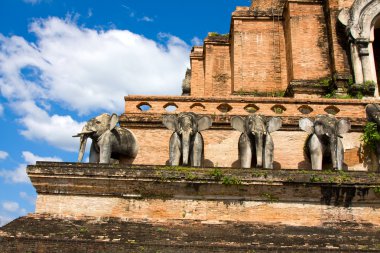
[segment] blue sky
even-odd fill
[[[230,13],[238,6],[249,6],[249,0],[199,0],[185,1],[163,0],[158,1],[146,0],[0,0],[0,129],[3,134],[0,144],[0,226],[15,218],[34,211],[36,194],[25,172],[26,164],[34,164],[37,160],[60,161],[76,161],[77,157],[78,140],[70,137],[79,130],[86,120],[104,112],[123,113],[123,96],[130,94],[161,95],[179,95],[182,79],[189,64],[189,53],[193,45],[198,45],[210,31],[229,33]]]

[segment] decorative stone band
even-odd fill
[[[375,101],[368,99],[320,99],[309,98],[311,99],[272,97],[253,97],[235,96],[226,98],[212,97],[156,96],[125,96],[125,113],[121,118],[122,124],[127,125],[141,122],[150,123],[161,121],[161,115],[173,113],[177,114],[183,112],[192,112],[203,115],[210,115],[217,124],[212,127],[219,127],[218,123],[223,124],[229,124],[230,117],[234,115],[239,115],[243,116],[252,113],[256,113],[267,116],[278,116],[282,118],[285,126],[290,124],[294,126],[298,125],[298,120],[303,117],[314,117],[320,114],[332,114],[339,118],[345,117],[349,117],[352,123],[354,130],[364,125],[366,121],[365,106]]]

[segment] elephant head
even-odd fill
[[[171,165],[179,165],[179,160],[182,156],[182,165],[189,165],[189,159],[193,160],[191,166],[200,166],[201,159],[201,155],[203,150],[203,140],[199,132],[207,129],[211,127],[212,121],[209,116],[199,116],[193,113],[180,113],[178,116],[174,115],[167,115],[163,117],[163,123],[166,127],[174,132],[171,138],[170,143],[170,161]]]
[[[322,159],[324,154],[328,151],[330,151],[329,157],[331,157],[332,165],[334,169],[342,169],[344,157],[344,151],[343,146],[341,140],[343,134],[349,131],[351,127],[350,122],[344,119],[338,120],[332,115],[319,115],[315,117],[314,122],[307,118],[304,118],[299,121],[299,125],[301,129],[308,133],[312,135],[310,140],[308,144],[310,153],[312,160],[312,165],[313,169],[322,169]]]
[[[115,128],[119,120],[117,114],[112,114],[111,116],[105,113],[91,119],[86,123],[81,132],[74,136],[72,137],[80,137],[80,146],[78,158],[78,162],[82,162],[86,146],[87,138],[90,138],[96,141],[100,139],[106,132],[111,131]]]
[[[238,116],[232,117],[231,122],[231,126],[238,131],[242,132],[239,142],[239,148],[241,156],[242,167],[246,168],[249,167],[251,162],[249,156],[252,155],[252,150],[246,150],[251,148],[251,144],[254,147],[256,155],[256,166],[261,167],[264,163],[264,167],[269,168],[273,167],[273,142],[271,138],[270,133],[276,131],[282,126],[282,122],[280,118],[274,117],[269,119],[261,115],[251,114],[245,118]],[[255,143],[247,143],[250,141]]]

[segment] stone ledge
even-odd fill
[[[245,201],[308,202],[328,204],[333,203],[337,205],[348,206],[353,203],[361,205],[380,205],[380,173],[351,172],[311,171],[289,170],[276,170],[209,168],[174,167],[162,166],[139,166],[62,163],[39,162],[34,166],[28,166],[27,172],[34,186],[39,194],[68,195],[113,196],[125,198],[182,199],[229,201]]]
[[[227,45],[231,44],[229,42],[229,36],[221,35],[214,35],[210,36],[210,35],[206,37],[204,41],[204,44],[214,44]]]
[[[174,101],[183,102],[242,102],[244,103],[255,102],[271,103],[275,102],[287,104],[302,104],[306,103],[325,104],[330,104],[343,105],[347,104],[354,105],[366,105],[370,103],[380,103],[379,100],[371,99],[341,99],[319,98],[297,98],[275,97],[252,97],[242,96],[220,97],[200,97],[186,96],[188,97],[180,96],[155,96],[133,95],[123,97],[126,102],[131,101],[165,101],[176,102]]]

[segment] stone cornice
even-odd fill
[[[38,162],[33,166],[28,166],[27,172],[38,194],[65,195],[113,196],[127,198],[147,198],[180,199],[186,196],[186,199],[229,200],[237,199],[242,200],[266,200],[265,192],[276,192],[277,188],[288,189],[276,193],[277,201],[315,202],[319,204],[321,197],[321,189],[334,187],[349,188],[366,191],[365,199],[357,199],[353,201],[360,201],[361,205],[368,203],[380,205],[380,198],[372,190],[380,185],[380,174],[361,172],[302,171],[296,170],[231,169],[219,168],[220,177],[213,173],[213,168],[171,167],[165,166],[129,166],[123,165],[89,164],[42,162]],[[228,182],[222,178],[235,179]],[[297,192],[305,192],[301,195]],[[304,191],[306,186],[308,190]]]

